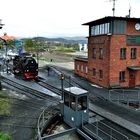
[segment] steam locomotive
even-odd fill
[[[13,71],[14,75],[21,75],[23,78],[28,79],[36,79],[38,75],[38,64],[34,58],[30,56],[24,55],[20,55],[22,56],[15,56],[15,58],[13,60]]]

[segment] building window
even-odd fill
[[[120,51],[120,59],[126,59],[126,48],[121,48]]]
[[[77,69],[79,72],[79,65],[77,65]]]
[[[102,59],[103,59],[103,48],[99,48],[99,58]]]
[[[134,48],[131,48],[131,59],[136,59],[136,50],[138,49]]]
[[[88,69],[86,65],[85,69],[85,73],[88,73]]]
[[[81,72],[83,72],[83,65],[81,65]]]
[[[105,24],[96,25],[91,27],[91,35],[97,35],[108,34],[110,29],[109,30],[110,26],[109,28],[110,24],[108,23],[103,23]]]
[[[96,58],[96,48],[93,48],[93,58]]]
[[[101,70],[99,70],[99,79],[102,80],[103,78],[103,71]]]
[[[120,71],[119,76],[119,80],[120,82],[124,82],[125,80],[125,71]]]
[[[95,78],[96,74],[96,70],[97,69],[93,68],[93,75]]]

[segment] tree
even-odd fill
[[[27,51],[32,52],[34,49],[34,43],[32,39],[26,39],[24,42],[24,46],[26,51],[29,52]]]
[[[0,48],[4,47],[3,46],[3,41],[0,37]]]
[[[36,53],[37,59],[38,65],[39,63],[39,54],[42,50],[45,45],[44,41],[39,40],[34,40],[33,42],[34,46],[34,50]]]
[[[6,133],[0,133],[0,140],[12,140],[12,139],[10,135]]]
[[[45,45],[43,44],[45,44],[44,41],[43,41],[36,39],[27,39],[27,41],[26,39],[24,43],[25,45],[25,50],[33,53],[36,53],[37,59],[38,64],[39,62],[39,52],[42,50]]]
[[[73,46],[72,46],[74,50],[79,51],[79,44],[73,44]]]

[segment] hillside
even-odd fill
[[[40,41],[45,41],[54,42],[58,42],[66,44],[75,44],[79,43],[83,44],[87,43],[87,38],[83,37],[68,37],[54,38],[53,38],[39,37],[36,37],[32,38],[32,39]],[[26,39],[28,38],[25,38],[22,40]]]

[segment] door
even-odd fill
[[[129,72],[129,85],[130,87],[134,87],[135,85],[135,71],[131,70]]]

